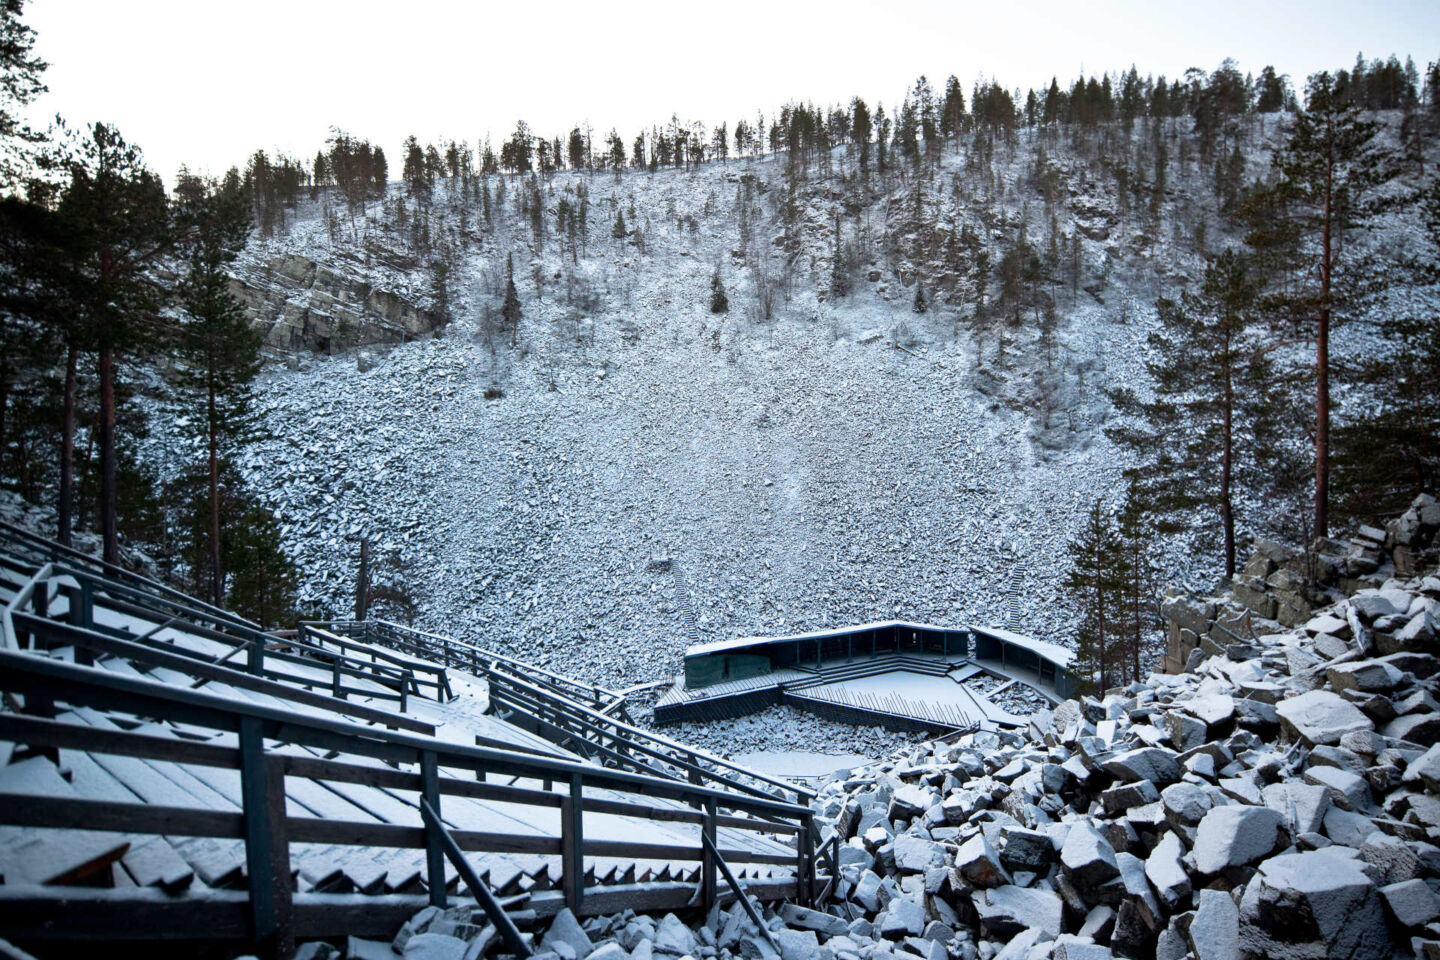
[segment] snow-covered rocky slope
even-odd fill
[[[1173,163],[1163,217],[1153,229],[1123,207],[1095,160],[1052,142],[1047,155],[1061,183],[1058,203],[1042,203],[1031,180],[1036,160],[1027,132],[1015,149],[999,148],[982,178],[949,152],[925,189],[925,216],[948,229],[971,223],[998,251],[1025,227],[1038,246],[1053,222],[1080,254],[1073,294],[1057,286],[1055,348],[1043,351],[1028,313],[999,360],[998,332],[978,340],[967,331],[969,280],[923,315],[911,311],[919,245],[902,215],[916,184],[907,178],[874,187],[856,213],[854,168],[838,152],[833,176],[813,174],[801,192],[789,281],[781,277],[783,162],[772,159],[612,177],[561,172],[542,184],[547,236],[540,245],[518,203],[527,181],[511,179],[487,227],[473,198],[462,216],[451,184],[438,183],[429,211],[435,242],[456,250],[446,289],[453,321],[435,338],[332,356],[295,355],[267,367],[259,382],[260,437],[237,458],[255,490],[278,514],[310,608],[346,616],[352,601],[360,538],[370,537],[383,577],[402,584],[418,603],[417,625],[495,646],[600,682],[631,683],[672,675],[688,642],[897,617],[939,623],[1002,623],[1016,590],[1022,630],[1065,643],[1071,631],[1060,588],[1067,542],[1094,498],[1117,493],[1124,461],[1100,431],[1110,414],[1104,388],[1139,383],[1156,293],[1174,293],[1198,272],[1199,253],[1179,224],[1207,221],[1208,172],[1197,161]],[[435,304],[426,262],[388,222],[404,185],[392,184],[388,202],[371,206],[356,228],[327,229],[323,202],[303,204],[287,234],[250,245],[238,273],[257,285],[279,257],[300,256],[426,308]],[[551,216],[561,198],[576,203],[582,181],[589,197],[588,240],[582,253],[561,246]],[[507,254],[513,255],[524,314],[514,348],[495,326]],[[851,297],[829,297],[834,214],[857,262]],[[1166,559],[1165,575],[1201,585],[1216,574],[1206,557],[1179,548]],[[740,257],[735,204],[753,176],[752,244]],[[729,291],[730,312],[710,313],[710,280],[717,267]],[[1274,131],[1251,135],[1251,172],[1262,170]],[[149,447],[162,462],[178,440],[159,422]],[[766,282],[775,294],[774,318],[762,319],[755,292]],[[643,240],[610,236],[617,212]]]

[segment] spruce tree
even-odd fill
[[[720,269],[717,265],[712,276],[710,302],[709,306],[711,314],[719,314],[729,312],[728,299],[720,273]]]
[[[22,120],[20,115],[24,108],[47,89],[40,77],[49,65],[32,53],[36,35],[34,29],[21,22],[25,0],[0,0],[0,188],[11,187],[20,180],[29,159],[29,148],[43,139],[42,135],[30,129]]]
[[[200,413],[188,417],[205,446],[208,509],[207,550],[210,601],[219,607],[225,604],[225,570],[222,551],[221,461],[244,434],[250,421],[250,386],[260,367],[260,338],[229,289],[228,268],[246,243],[250,223],[244,199],[235,187],[223,188],[191,178],[182,180],[177,188],[176,222],[179,246],[188,268],[175,293],[184,315],[179,344],[179,383],[187,405],[199,405]]]
[[[1070,566],[1064,582],[1073,604],[1080,610],[1080,621],[1077,629],[1076,671],[1082,678],[1082,688],[1106,689],[1114,669],[1113,652],[1108,645],[1115,628],[1120,581],[1116,574],[1116,562],[1121,553],[1121,545],[1115,522],[1098,498],[1093,504],[1078,535],[1068,546]]]
[[[850,279],[845,260],[841,237],[841,224],[838,212],[835,218],[834,234],[835,238],[830,288],[833,295],[838,298],[847,297],[850,291]]]
[[[501,313],[503,321],[510,331],[512,348],[516,345],[518,337],[518,326],[522,316],[522,311],[514,281],[513,266],[513,255],[507,252],[506,269],[506,289]]]
[[[628,234],[624,218],[623,210],[617,208],[617,215],[611,233],[612,238],[619,240],[623,240]]]
[[[1269,375],[1257,350],[1261,337],[1256,301],[1256,283],[1244,255],[1228,249],[1209,261],[1198,292],[1185,292],[1178,302],[1162,298],[1156,304],[1161,326],[1149,337],[1150,355],[1146,362],[1152,383],[1152,398],[1145,400],[1127,387],[1112,394],[1118,410],[1130,418],[1124,425],[1106,430],[1112,440],[1136,454],[1139,464],[1128,471],[1141,496],[1154,505],[1164,530],[1174,532],[1199,509],[1221,528],[1225,576],[1233,576],[1236,566],[1236,521],[1237,479],[1258,466],[1254,427],[1269,399],[1264,386]]]

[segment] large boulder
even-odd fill
[[[1168,784],[1179,780],[1183,772],[1175,752],[1159,747],[1143,747],[1110,757],[1102,765],[1104,770],[1120,780],[1131,782],[1148,780],[1155,784]]]
[[[1247,960],[1323,960],[1330,957],[1351,960],[1386,960],[1392,952],[1380,897],[1375,886],[1357,862],[1354,851],[1336,846],[1318,850],[1280,855],[1263,862],[1245,889],[1240,909],[1240,955]]]
[[[1083,890],[1092,889],[1120,875],[1114,848],[1086,819],[1072,824],[1061,850],[1061,863],[1077,887]]]
[[[1374,723],[1354,705],[1336,694],[1327,690],[1313,690],[1279,702],[1277,707],[1282,729],[1291,739],[1297,739],[1309,746],[1336,745],[1345,734],[1357,730],[1374,730]]]
[[[1193,851],[1195,869],[1202,875],[1214,875],[1230,867],[1252,864],[1269,855],[1277,846],[1284,823],[1281,813],[1267,807],[1228,805],[1213,808],[1205,815],[1198,828]]]
[[[1034,927],[1043,931],[1052,939],[1062,933],[1063,904],[1059,896],[1047,890],[1007,885],[993,889],[977,891],[972,895],[972,902],[986,937],[1007,938],[1023,930]]]

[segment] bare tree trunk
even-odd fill
[[[75,427],[75,399],[77,375],[78,351],[73,342],[68,349],[63,394],[62,439],[60,457],[60,473],[57,512],[57,541],[67,547],[72,545],[72,537],[74,502],[74,449]]]
[[[1333,164],[1327,164],[1322,222],[1322,254],[1320,263],[1321,299],[1317,322],[1316,345],[1317,406],[1316,410],[1315,461],[1316,482],[1315,499],[1315,536],[1328,537],[1328,500],[1330,443],[1329,340],[1331,313],[1332,251],[1332,212]]]
[[[1220,487],[1221,510],[1224,532],[1225,574],[1228,579],[1235,575],[1235,531],[1231,490],[1233,466],[1232,437],[1233,399],[1233,387],[1228,366],[1224,376],[1224,386],[1222,468]],[[1227,340],[1226,349],[1228,355],[1229,345]]]
[[[368,539],[362,539],[361,546],[355,605],[355,620],[360,621],[367,619],[370,586],[369,553],[369,544]]]
[[[118,467],[115,441],[116,415],[115,407],[114,360],[113,348],[100,351],[99,367],[101,413],[100,438],[102,468],[101,477],[101,494],[99,504],[103,545],[103,560],[113,564],[119,564],[117,516],[118,508]]]
[[[224,573],[222,565],[221,547],[218,461],[217,413],[214,381],[209,384],[208,399],[209,480],[209,503],[210,509],[209,526],[212,600],[215,606],[224,607]]]

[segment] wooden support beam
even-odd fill
[[[282,774],[278,795],[280,817],[278,822],[272,822],[272,807],[277,801],[269,781],[271,770],[265,759],[262,723],[255,717],[243,717],[240,722],[241,786],[244,814],[246,860],[249,885],[249,913],[251,938],[267,953],[281,960],[288,960],[294,951],[293,936],[287,925],[289,918],[289,900],[291,880],[288,867],[288,850],[282,862],[277,862],[277,849],[286,842],[284,834],[284,799]],[[283,867],[283,880],[278,872]]]
[[[577,915],[581,909],[584,893],[583,780],[576,774],[571,777],[569,784],[569,794],[561,810],[562,882],[566,903]]]
[[[708,845],[716,865],[723,875],[731,889],[749,918],[761,934],[776,952],[780,954],[780,947],[750,901],[745,889],[741,886],[726,862],[709,838],[702,835],[702,842]],[[798,900],[799,882],[797,877],[796,886]]]
[[[490,921],[496,928],[510,953],[522,958],[528,958],[532,953],[529,943],[521,936],[513,920],[479,877],[443,824],[437,812],[425,798],[421,800],[421,811],[427,830],[439,837],[446,855],[451,861]]]
[[[701,903],[702,909],[708,912],[715,903],[717,894],[716,835],[716,807],[713,799],[707,799],[704,804],[704,820],[702,824],[702,856]]]
[[[434,815],[434,827],[427,828],[425,842],[427,869],[427,885],[431,904],[443,908],[447,906],[446,887],[444,865],[444,847],[440,834],[444,832],[440,817],[440,799],[437,756],[433,750],[421,752],[422,801],[428,804]]]

